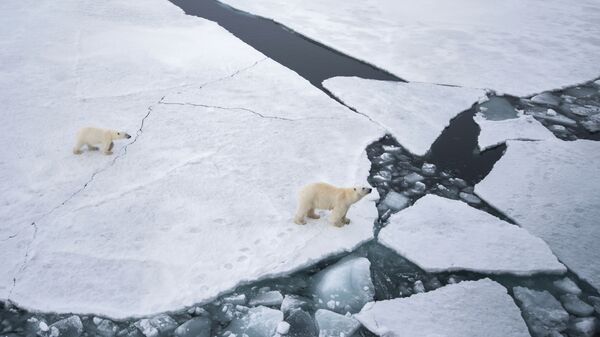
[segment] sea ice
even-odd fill
[[[484,102],[479,105],[480,114],[483,115],[485,119],[492,121],[500,121],[504,120],[517,118],[518,114],[509,101],[505,97],[497,96],[490,97]]]
[[[574,281],[567,277],[564,277],[564,278],[554,281],[553,284],[559,291],[572,294],[579,295],[581,292],[581,290]]]
[[[600,195],[597,184],[591,183],[597,181],[600,170],[600,143],[588,140],[564,141],[554,139],[538,142],[527,142],[509,141],[507,151],[484,180],[475,187],[476,194],[507,215],[528,231],[544,240],[560,260],[565,265],[597,289],[600,289],[600,251],[597,247],[600,240],[600,228],[597,221],[600,217]]]
[[[480,114],[476,114],[474,119],[481,129],[478,140],[479,149],[482,151],[503,143],[509,140],[542,140],[555,138],[551,131],[550,131],[534,118],[528,115],[521,115],[517,118],[508,119],[497,121],[488,120]]]
[[[278,291],[270,291],[258,294],[250,300],[248,304],[251,306],[260,306],[258,305],[267,306],[281,306],[283,299],[283,295]]]
[[[574,315],[582,317],[590,316],[594,313],[594,308],[580,299],[577,295],[573,294],[565,294],[560,297],[560,301],[561,301],[564,308],[570,313]]]
[[[552,106],[558,106],[560,103],[560,98],[549,92],[543,92],[532,97],[531,100],[532,101],[539,104],[544,104]]]
[[[54,330],[58,330],[58,336],[63,337],[79,337],[83,332],[83,325],[81,320],[78,315],[74,315],[67,318],[58,321],[49,326],[50,331]]]
[[[410,200],[408,197],[403,194],[394,191],[390,191],[383,199],[380,206],[384,206],[395,211],[398,211],[408,207]]]
[[[237,336],[242,336],[246,335],[249,337],[272,337],[275,333],[280,322],[283,322],[283,313],[280,311],[261,306],[257,307],[251,308],[246,315],[239,318],[235,318],[225,329],[225,334],[222,335],[223,337],[230,336],[227,332]]]
[[[482,273],[528,275],[540,272],[549,273],[562,273],[567,270],[556,258],[545,243],[540,239],[531,235],[525,230],[501,220],[480,210],[473,208],[462,202],[448,199],[433,195],[426,195],[420,199],[411,207],[391,216],[388,225],[381,230],[378,239],[382,244],[390,248],[428,272],[437,272],[461,270],[468,270]]]
[[[514,287],[513,292],[516,300],[522,311],[524,319],[526,320],[531,331],[534,337],[545,337],[551,331],[561,332],[566,330],[569,318],[569,314],[565,311],[558,300],[547,291],[539,291],[521,287]]]
[[[570,322],[568,328],[569,336],[576,337],[593,337],[595,332],[597,331],[598,321],[595,317],[588,317],[586,318],[577,318]]]
[[[315,323],[312,318],[310,314],[305,311],[301,309],[294,309],[286,319],[286,322],[290,323],[290,328],[288,332],[287,337],[317,337],[318,333]]]
[[[336,77],[324,81],[323,85],[346,104],[365,114],[385,127],[394,138],[404,147],[413,154],[421,156],[425,155],[433,143],[445,128],[450,124],[450,120],[461,112],[470,108],[473,103],[485,96],[485,91],[477,89],[458,88],[421,83],[407,83],[372,80],[353,77]]]
[[[524,2],[518,0],[482,2],[464,0],[454,1],[417,1],[403,0],[361,1],[332,0],[328,1],[279,0],[225,0],[224,2],[244,11],[272,19],[308,37],[346,54],[375,65],[409,81],[448,84],[471,88],[489,88],[518,96],[523,96],[574,83],[586,82],[600,73],[600,65],[596,56],[600,54],[600,46],[595,38],[600,35],[600,25],[591,24],[600,21],[600,4],[593,0],[585,0],[574,5],[568,0],[536,0]]]
[[[335,264],[326,268],[315,275],[312,282],[311,290],[316,299],[317,305],[322,308],[326,308],[335,312],[344,314],[348,312],[354,313],[359,311],[365,303],[373,300],[374,294],[374,288],[371,278],[369,260],[363,257],[356,257],[350,256],[341,260]],[[333,305],[327,304],[333,302]]]
[[[355,317],[368,329],[379,336],[436,336],[455,337],[476,336],[499,337],[530,337],[527,328],[521,317],[519,310],[503,286],[488,279],[476,281],[466,281],[456,284],[449,285],[430,292],[418,294],[409,297],[368,303]]]
[[[285,296],[281,304],[280,310],[287,316],[292,310],[299,309],[307,310],[310,306],[310,300],[296,295],[285,295]]]
[[[174,336],[179,337],[211,337],[211,319],[204,317],[197,317],[189,320],[185,322],[175,329]]]
[[[327,310],[320,309],[315,312],[315,318],[319,332],[319,337],[351,337],[360,328],[361,324],[356,319]]]
[[[14,27],[22,27],[31,39],[0,29],[3,45],[0,62],[10,73],[0,77],[0,90],[8,113],[2,116],[0,180],[0,252],[0,297],[39,311],[92,313],[113,318],[151,315],[209,301],[245,282],[290,273],[329,256],[346,252],[371,239],[377,212],[373,194],[352,206],[348,215],[352,222],[340,229],[327,224],[327,216],[299,227],[292,222],[298,188],[311,181],[325,181],[344,186],[366,183],[370,165],[364,148],[384,135],[385,130],[365,117],[348,110],[290,70],[265,57],[233,37],[215,23],[186,16],[171,3],[155,0],[134,3],[115,0],[80,3],[31,2],[3,1],[0,16]],[[88,124],[125,129],[135,137],[115,146],[113,157],[91,152],[76,156],[71,153],[75,130]],[[46,134],[44,141],[34,140],[32,134]]]

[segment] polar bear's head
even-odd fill
[[[115,131],[117,130],[113,131],[112,132],[112,136],[113,140],[120,139],[127,139],[131,138],[131,136],[125,132],[121,131]]]
[[[355,195],[357,201],[361,199],[368,194],[372,192],[372,188],[364,187],[353,187],[353,191]]]

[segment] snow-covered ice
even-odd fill
[[[323,82],[324,86],[347,105],[368,116],[385,127],[389,133],[397,139],[400,144],[413,154],[421,156],[425,155],[433,143],[445,128],[450,124],[450,120],[461,112],[470,108],[473,104],[486,95],[484,90],[451,87],[420,83],[408,83],[372,80],[353,77],[336,77]]]
[[[521,309],[524,317],[534,337],[546,337],[551,331],[561,332],[566,330],[569,315],[564,309],[556,298],[546,291],[538,291],[523,287],[514,287],[513,292],[517,302]]]
[[[409,297],[369,303],[363,308],[359,314],[354,315],[367,329],[380,336],[435,336],[456,337],[477,336],[500,337],[530,337],[527,328],[521,317],[520,312],[505,288],[499,284],[488,279],[476,281],[466,281],[456,284],[449,285],[430,292],[418,294]]]
[[[378,239],[382,244],[390,248],[428,272],[436,272],[462,270],[476,271],[482,273],[509,273],[519,275],[529,275],[540,272],[549,273],[562,273],[567,270],[556,258],[544,242],[523,229],[499,219],[483,211],[473,208],[462,202],[448,199],[433,195],[427,195],[420,199],[411,207],[391,216],[388,225],[381,230]]]
[[[327,224],[326,219],[299,226],[292,223],[297,189],[308,182],[323,180],[339,185],[365,184],[370,165],[365,152],[366,145],[382,137],[385,131],[361,115],[349,111],[291,71],[270,60],[238,40],[214,23],[186,16],[170,3],[156,0],[134,3],[113,0],[100,3],[8,1],[0,3],[3,22],[23,30],[0,29],[2,68],[10,70],[0,80],[6,114],[2,116],[0,182],[2,209],[0,213],[0,299],[9,298],[23,307],[44,311],[95,313],[116,318],[153,314],[211,300],[240,284],[297,270],[331,255],[347,251],[372,238],[372,225],[378,214],[372,199],[363,199],[350,209],[351,224],[340,229]],[[88,124],[121,128],[134,135],[130,143],[117,143],[112,157],[92,152],[75,157],[71,152],[75,129]],[[30,136],[44,134],[43,142]]]
[[[586,82],[600,74],[600,65],[596,56],[600,54],[600,45],[595,38],[600,35],[600,4],[593,0],[585,0],[574,5],[569,0],[536,0],[524,2],[519,0],[480,2],[467,0],[453,1],[426,0],[417,2],[408,0],[358,1],[333,0],[327,1],[279,0],[225,0],[224,2],[244,11],[270,18],[306,36],[344,53],[377,66],[409,81],[450,84],[467,87],[489,88],[519,96],[536,93],[574,83]]]
[[[360,328],[361,324],[356,319],[327,310],[323,309],[318,309],[315,314],[315,318],[319,332],[319,337],[351,337]]]
[[[474,188],[476,193],[489,203],[504,212],[531,233],[543,239],[562,262],[580,277],[596,288],[600,290],[600,251],[597,246],[600,241],[600,227],[597,222],[600,217],[600,195],[597,184],[591,183],[597,181],[600,170],[600,143],[587,140],[568,141],[554,140],[531,142],[507,141],[508,149],[501,159],[497,162],[488,176]]]
[[[510,140],[542,140],[556,138],[551,132],[532,116],[528,115],[519,115],[519,117],[497,121],[487,119],[479,113],[473,117],[475,121],[479,126],[481,130],[478,139],[479,150],[484,150],[495,146]]]
[[[311,288],[311,292],[315,298],[318,306],[336,312],[344,314],[347,312],[358,312],[362,307],[366,303],[373,300],[374,294],[374,286],[371,279],[369,260],[363,257],[348,256],[335,264],[326,268],[315,275],[312,282]]]

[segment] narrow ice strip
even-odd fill
[[[574,83],[586,82],[600,74],[600,64],[597,57],[600,53],[600,45],[596,39],[600,32],[600,2],[589,0],[578,2],[576,7],[568,0],[496,1],[492,2],[461,0],[452,2],[436,0],[415,1],[405,0],[361,1],[332,0],[328,1],[280,0],[224,0],[224,2],[244,11],[272,19],[308,37],[346,54],[367,62],[412,82],[439,83],[478,88],[488,88],[519,96],[524,96]]]
[[[448,199],[433,195],[427,195],[420,199],[411,207],[392,216],[388,225],[381,230],[378,239],[384,245],[390,248],[428,272],[438,272],[464,270],[490,274],[500,274],[531,275],[537,273],[563,273],[567,270],[554,256],[544,241],[531,235],[525,230],[472,207],[463,202]]]
[[[600,169],[600,143],[586,140],[580,140],[569,142],[558,140],[548,140],[537,142],[509,141],[506,153],[496,164],[488,176],[474,188],[476,193],[488,202],[505,213],[534,235],[543,239],[562,262],[580,277],[596,288],[600,290],[600,251],[597,246],[600,241],[600,227],[597,222],[600,217],[600,195],[597,182]]]
[[[477,281],[464,281],[460,283],[446,286],[430,292],[417,294],[409,297],[368,303],[359,314],[354,316],[369,330],[379,336],[393,337],[416,336],[475,337],[479,336],[498,337],[529,337],[528,329],[521,317],[520,311],[508,294],[506,288],[495,282],[488,279]]]
[[[412,153],[421,156],[425,155],[433,143],[445,128],[450,124],[450,120],[461,112],[470,108],[472,104],[485,96],[484,90],[459,88],[419,83],[408,83],[370,80],[353,77],[336,77],[325,81],[323,85],[346,104],[356,109],[382,125],[405,147]]]
[[[45,311],[91,312],[116,318],[150,314],[178,309],[196,303],[209,301],[243,283],[289,273],[336,254],[349,251],[373,237],[373,224],[377,215],[373,194],[355,204],[348,213],[349,225],[339,228],[328,224],[329,211],[320,212],[322,218],[300,226],[293,223],[298,189],[308,182],[325,181],[342,186],[365,185],[370,165],[365,152],[366,146],[383,135],[384,131],[363,116],[350,112],[291,71],[271,60],[265,60],[239,76],[204,86],[179,90],[154,107],[139,138],[110,169],[96,176],[92,184],[70,202],[39,223],[39,232],[25,270],[19,276],[11,299],[25,307]],[[240,92],[238,100],[232,92]]]
[[[508,140],[539,140],[554,139],[555,137],[551,132],[532,116],[528,115],[522,115],[517,118],[508,119],[499,121],[488,120],[480,114],[476,114],[474,119],[481,129],[478,140],[479,148],[481,151],[504,143]]]

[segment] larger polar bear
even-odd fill
[[[346,216],[349,207],[371,192],[372,188],[362,187],[354,187],[344,188],[338,187],[322,182],[308,184],[299,191],[299,202],[297,212],[293,221],[297,224],[306,224],[305,217],[316,219],[320,217],[315,213],[315,209],[321,209],[332,210],[329,220],[333,226],[340,227],[351,222]]]
[[[119,139],[128,139],[132,137],[125,132],[121,131],[91,127],[86,127],[78,130],[76,137],[76,143],[73,149],[73,154],[81,154],[81,146],[86,145],[89,150],[99,150],[95,145],[102,145],[102,151],[107,155],[112,154],[113,141]]]

